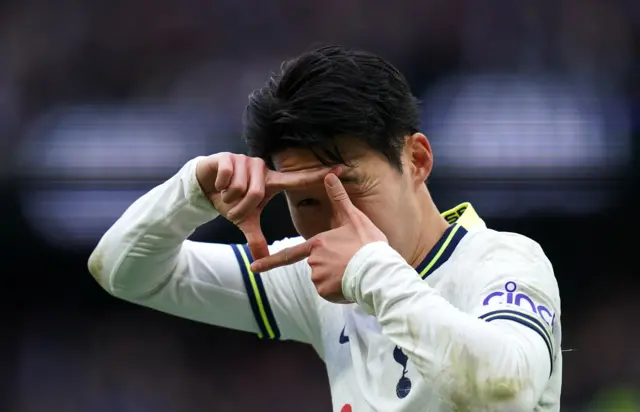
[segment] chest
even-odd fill
[[[437,389],[424,380],[403,349],[397,346],[383,334],[382,328],[375,317],[365,313],[356,305],[349,305],[341,308],[341,312],[325,330],[325,360],[331,388],[334,411],[343,412],[386,411],[384,412],[435,411],[443,410],[437,395]],[[430,283],[448,299],[456,290],[455,286],[434,278]]]

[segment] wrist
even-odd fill
[[[356,252],[347,265],[342,281],[342,289],[344,298],[349,301],[359,303],[370,315],[374,309],[369,307],[362,301],[361,290],[361,283],[367,271],[367,264],[372,258],[380,253],[385,253],[390,247],[387,242],[381,241],[377,241],[365,245]]]
[[[206,190],[202,183],[203,181],[204,172],[202,172],[203,165],[203,161],[208,158],[204,156],[200,156],[191,160],[188,165],[186,172],[185,180],[187,188],[186,192],[189,203],[196,208],[203,211],[212,212],[217,216],[218,212],[208,198]]]

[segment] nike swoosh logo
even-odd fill
[[[340,344],[344,344],[349,342],[349,337],[344,334],[346,326],[345,326],[341,332],[339,338],[339,342]]]

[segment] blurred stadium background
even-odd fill
[[[565,357],[563,411],[640,411],[640,300],[638,294],[640,175],[640,3],[636,0],[398,0],[391,2],[356,0],[292,1],[170,0],[0,1],[0,222],[1,290],[0,411],[21,412],[272,411],[330,411],[325,371],[310,349],[293,343],[260,342],[253,336],[181,320],[109,298],[86,272],[86,258],[102,233],[136,197],[173,174],[190,157],[221,151],[243,151],[240,120],[248,92],[260,86],[283,59],[297,54],[316,42],[339,43],[378,52],[400,66],[423,101],[423,125],[434,146],[437,167],[429,185],[441,210],[469,199],[494,228],[524,233],[542,243],[554,264],[562,292]],[[263,223],[269,239],[293,234],[283,200],[271,203]],[[216,221],[196,233],[197,240],[241,242],[243,237],[226,222]]]

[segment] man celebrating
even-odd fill
[[[440,215],[425,184],[434,160],[428,139],[418,131],[418,106],[403,76],[386,61],[372,54],[325,46],[287,62],[265,87],[252,94],[245,115],[245,136],[251,156],[220,153],[191,160],[176,175],[135,202],[104,236],[88,261],[91,273],[106,290],[118,297],[185,318],[260,334],[265,339],[290,339],[311,344],[327,365],[334,411],[559,411],[562,366],[559,292],[552,268],[539,245],[525,236],[489,230],[468,202]],[[260,213],[265,204],[278,193],[284,191],[298,236],[268,245],[260,228]],[[248,245],[202,244],[186,239],[199,226],[221,215],[236,224],[246,236]]]

